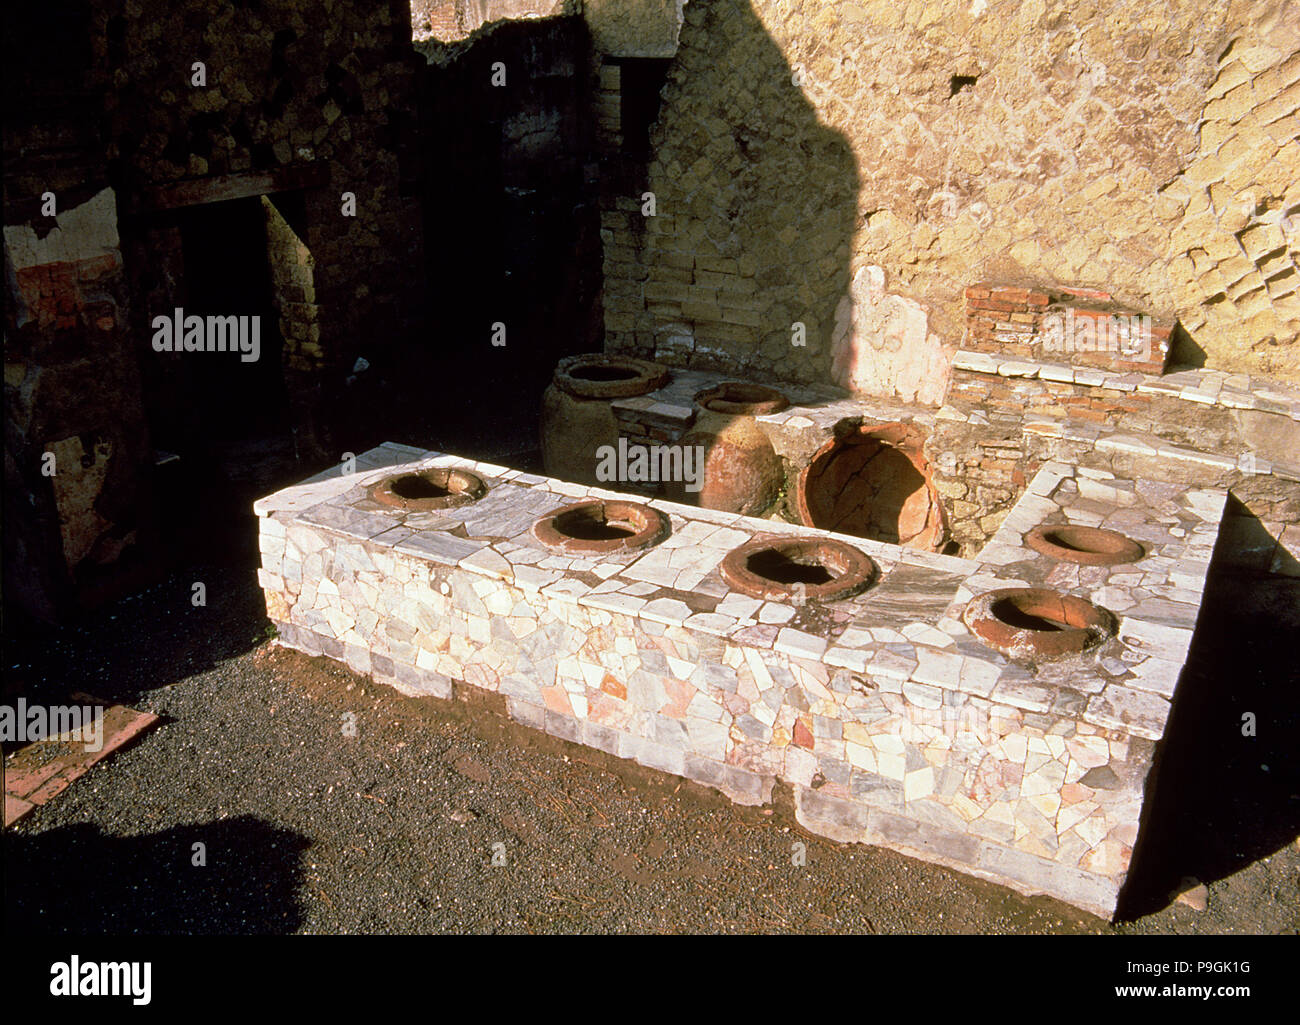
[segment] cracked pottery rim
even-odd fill
[[[1111,611],[1080,598],[1046,588],[998,588],[977,596],[968,603],[961,616],[962,621],[982,643],[1014,660],[1035,661],[1058,659],[1089,652],[1117,634],[1117,620]],[[1019,624],[1032,619],[1046,620],[1059,625],[1049,629],[1029,627]]]
[[[486,482],[476,473],[459,468],[435,467],[392,475],[370,486],[367,493],[370,499],[383,505],[407,512],[420,512],[450,509],[473,503],[482,497],[488,490]],[[416,478],[448,493],[444,495],[419,498],[404,497],[395,488],[401,481]]]
[[[800,604],[807,602],[832,602],[853,596],[872,586],[879,571],[869,556],[847,543],[833,539],[810,536],[761,535],[729,551],[718,567],[723,580],[734,590],[751,597]],[[808,560],[839,573],[832,580],[818,584],[791,584],[775,580],[751,569],[748,564],[753,557],[769,551],[794,561]]]

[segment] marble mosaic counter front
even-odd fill
[[[531,536],[534,520],[580,498],[627,496],[389,443],[358,458],[353,475],[324,474],[259,501],[262,589],[283,645],[336,658],[408,693],[450,697],[452,679],[501,695],[511,716],[523,724],[718,788],[740,803],[767,803],[776,780],[792,785],[800,822],[827,837],[885,845],[1029,892],[1045,892],[1105,916],[1112,914],[1137,838],[1147,778],[1187,653],[1226,494],[1153,481],[1124,481],[1058,464],[1045,465],[979,558],[966,560],[655,500],[647,503],[668,515],[673,533],[657,547],[610,556],[557,555]],[[973,638],[959,618],[969,598],[997,587],[1050,586],[1109,608],[1119,620],[1118,635],[1085,656],[1036,666],[1013,663]],[[754,599],[729,590],[717,569],[726,552],[760,534],[810,534],[842,540],[871,556],[880,571],[874,586],[850,600],[804,606]],[[490,485],[478,502],[437,513],[404,513],[369,500],[367,486],[396,472],[433,466],[470,468]],[[1090,567],[1057,562],[1024,546],[1022,533],[1044,522],[1109,526],[1145,544],[1146,557],[1129,565]]]

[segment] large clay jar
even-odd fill
[[[698,413],[693,427],[681,440],[682,446],[700,446],[705,453],[702,482],[698,493],[687,492],[683,499],[707,508],[746,515],[757,515],[770,507],[778,496],[784,477],[782,463],[766,435],[754,420],[753,416],[778,411],[788,405],[786,397],[773,389],[736,382],[728,382],[694,396]]]
[[[841,433],[821,447],[799,475],[796,495],[799,517],[805,525],[930,551],[940,550],[948,536],[941,501],[932,481],[932,471],[923,451],[924,438],[918,430],[908,424],[892,423],[880,425],[863,425]]]
[[[549,477],[590,485],[599,484],[595,472],[601,446],[617,446],[619,435],[618,424],[611,405],[613,400],[644,394],[661,388],[669,379],[669,370],[657,364],[629,357],[596,353],[574,356],[561,360],[543,397],[541,420],[541,446],[544,471]]]

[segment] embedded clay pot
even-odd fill
[[[631,397],[648,393],[664,386],[671,376],[668,369],[656,363],[631,357],[595,353],[566,357],[558,363],[553,375],[553,383],[575,397],[591,399],[610,399]]]
[[[796,604],[812,601],[829,602],[843,599],[861,592],[873,583],[877,574],[876,566],[867,555],[847,544],[833,539],[782,535],[762,535],[729,551],[720,565],[720,574],[729,587],[751,597]]]
[[[923,452],[924,437],[913,427],[902,422],[880,425],[861,425],[823,444],[798,476],[796,496],[798,514],[805,525],[930,551],[940,550],[948,537],[941,500],[933,484],[931,467]]]
[[[784,475],[781,461],[766,435],[752,419],[705,411],[699,414],[693,428],[679,442],[684,447],[700,446],[704,451],[702,482],[695,500],[699,506],[744,515],[757,515],[771,506],[779,494]],[[683,500],[679,490],[675,487],[670,493],[675,500]]]
[[[1119,532],[1107,529],[1067,524],[1056,526],[1042,526],[1035,528],[1025,535],[1025,542],[1030,548],[1057,560],[1092,566],[1114,565],[1135,562],[1146,556],[1142,545]]]
[[[961,617],[974,636],[988,646],[1013,659],[1029,661],[1046,661],[1083,653],[1099,645],[1116,633],[1117,623],[1112,613],[1083,599],[1044,588],[1004,588],[981,594],[969,602]]]
[[[593,500],[570,504],[537,520],[532,527],[532,535],[546,547],[560,552],[574,554],[608,554],[638,550],[659,544],[671,534],[671,523],[663,513],[645,504],[633,502]]]
[[[743,382],[724,382],[694,395],[694,402],[703,410],[724,414],[753,416],[773,414],[789,407],[789,400],[782,392],[766,386]]]
[[[554,478],[585,484],[596,484],[597,450],[606,445],[616,446],[620,434],[611,404],[612,400],[649,393],[663,386],[670,377],[668,369],[651,362],[628,357],[596,353],[569,357],[560,361],[543,396],[541,419],[541,444],[544,473]]]
[[[481,477],[470,471],[458,468],[436,467],[389,476],[370,486],[368,494],[372,501],[407,512],[422,512],[449,509],[475,502],[487,492],[487,485]]]

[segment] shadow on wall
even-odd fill
[[[831,339],[850,286],[850,257],[859,182],[856,160],[844,136],[822,124],[800,84],[801,70],[791,67],[748,0],[715,0],[688,6],[678,51],[654,133],[646,190],[654,195],[654,216],[643,215],[645,196],[620,197],[606,223],[606,296],[608,349],[650,356],[675,365],[736,371],[752,377],[825,382],[831,377]],[[618,262],[617,254],[626,245],[638,253],[642,265]]]
[[[10,833],[6,838],[5,927],[12,934],[198,934],[221,935],[280,934],[296,931],[302,920],[296,893],[301,883],[301,854],[311,845],[305,836],[273,826],[253,816],[243,815],[210,823],[181,826],[142,836],[109,836],[90,823],[64,826],[33,835]],[[194,866],[195,844],[202,844],[206,865]]]

